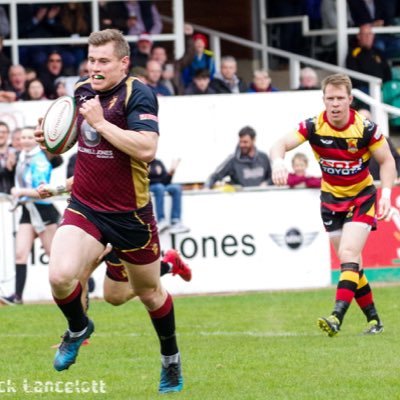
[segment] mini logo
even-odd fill
[[[87,98],[86,94],[85,96],[81,95],[80,94],[79,102],[82,103],[80,102],[85,102]]]
[[[112,109],[116,103],[118,99],[118,96],[113,96],[113,97],[110,101],[107,108],[108,108],[108,110]]]
[[[285,245],[291,249],[296,250],[302,246],[306,247],[310,245],[314,240],[318,234],[318,232],[311,232],[303,234],[299,229],[295,228],[291,228],[284,234],[270,234],[271,239],[280,247],[282,247]]]
[[[331,139],[321,139],[321,142],[326,145],[329,145],[333,143],[333,140]]]
[[[324,225],[329,226],[333,224],[333,221],[331,220],[327,221],[324,221],[324,223],[323,221]]]
[[[357,145],[358,139],[357,139],[351,138],[353,139],[346,139],[347,145],[348,145],[348,149],[347,150],[351,153],[356,153],[358,150]]]

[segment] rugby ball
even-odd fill
[[[53,154],[62,154],[69,150],[76,142],[78,137],[76,128],[77,108],[76,110],[75,100],[69,96],[62,96],[52,102],[45,115],[42,123],[42,127],[44,136],[44,143],[48,151]]]

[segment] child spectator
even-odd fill
[[[210,81],[210,76],[209,71],[205,69],[203,69],[196,71],[193,80],[185,90],[185,95],[191,95],[212,94],[216,94],[215,90],[209,87]]]
[[[293,173],[289,173],[288,178],[287,184],[292,188],[296,187],[297,188],[305,188],[303,187],[312,188],[320,188],[321,178],[308,176],[307,177],[306,172],[308,165],[308,159],[306,155],[302,153],[296,153],[292,159],[292,163]]]

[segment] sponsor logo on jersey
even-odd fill
[[[139,117],[140,120],[152,120],[158,122],[158,117],[154,115],[150,114],[140,114]]]
[[[326,145],[329,145],[333,143],[333,140],[331,139],[321,139],[321,142]]]
[[[322,171],[330,175],[336,175],[345,176],[354,175],[361,171],[363,163],[361,158],[357,160],[332,160],[322,158],[321,157],[319,161]]]

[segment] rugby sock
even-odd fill
[[[372,320],[376,320],[380,324],[380,320],[376,309],[374,304],[372,291],[367,278],[363,271],[359,271],[359,283],[355,294],[355,298],[359,306],[363,312],[366,317],[368,322]]]
[[[161,261],[160,277],[170,272],[172,268],[171,264],[167,262]]]
[[[150,316],[154,327],[160,340],[161,352],[162,356],[172,356],[178,353],[178,349],[176,340],[175,329],[175,323],[173,303],[171,295],[168,293],[167,297],[163,305],[158,309],[153,311],[149,311]]]
[[[71,332],[79,333],[85,330],[88,324],[88,319],[83,308],[81,300],[82,287],[80,282],[78,282],[77,286],[71,294],[66,298],[62,299],[58,299],[53,295],[54,300],[66,318],[68,322],[68,327]]]
[[[335,306],[332,315],[336,316],[339,320],[341,324],[342,323],[344,316],[352,301],[355,296],[356,291],[359,283],[359,273],[358,269],[359,267],[358,263],[341,263],[341,272],[339,281],[337,286]]]
[[[15,291],[15,295],[17,299],[22,299],[22,297],[26,281],[27,273],[27,264],[16,264],[16,276]]]

